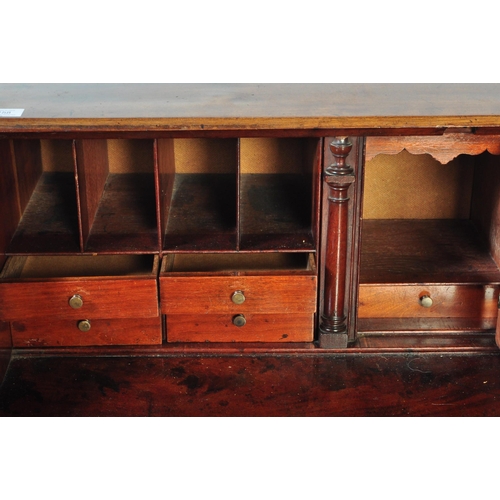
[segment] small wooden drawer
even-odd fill
[[[211,314],[201,315],[171,315],[166,317],[167,342],[313,342],[314,315],[300,314],[254,314],[250,313],[234,315],[228,314],[215,315]]]
[[[18,321],[12,322],[13,344],[16,348],[30,347],[87,346],[122,345],[153,345],[162,343],[161,317],[153,318],[129,319],[87,319],[78,321],[43,318],[36,320]]]
[[[77,321],[83,318],[106,319],[135,318],[151,318],[159,316],[157,284],[156,280],[159,263],[158,256],[128,255],[112,255],[98,256],[81,255],[77,256],[45,256],[11,257],[7,262],[0,276],[0,320],[19,321],[40,320],[53,317]]]
[[[161,311],[165,314],[236,314],[248,312],[259,314],[313,314],[316,310],[316,291],[317,279],[313,255],[301,254],[267,254],[214,254],[169,256],[163,260],[160,281]]]
[[[477,319],[496,318],[498,314],[499,285],[493,285],[386,285],[367,285],[360,285],[358,314],[358,318],[464,318]]]

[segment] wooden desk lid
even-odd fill
[[[344,129],[450,127],[500,127],[500,84],[0,84],[0,109],[25,109],[21,117],[0,118],[0,132],[22,132],[82,130],[120,131],[163,130],[188,130],[323,129]]]

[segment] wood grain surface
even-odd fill
[[[84,313],[80,318],[90,321],[91,329],[85,333],[78,329],[78,320],[64,320],[57,316],[51,316],[29,320],[16,321],[11,324],[13,347],[20,348],[30,347],[87,346],[124,345],[145,345],[162,344],[162,331],[161,320],[159,316],[153,318],[101,319],[87,318]]]
[[[500,354],[414,354],[358,354],[354,355],[258,355],[157,357],[113,356],[99,357],[77,356],[64,357],[16,355],[11,362],[6,378],[0,389],[0,416],[300,416],[500,416]]]
[[[495,318],[498,314],[498,286],[490,285],[483,286],[479,285],[434,285],[422,284],[420,285],[360,285],[359,296],[358,318]],[[433,302],[432,307],[423,307],[420,303],[421,296],[429,296]]]
[[[4,107],[25,109],[22,118],[4,118],[0,120],[0,133],[10,131],[65,131],[68,127],[82,130],[152,130],[173,130],[283,129],[352,128],[459,127],[500,126],[500,93],[498,84],[1,84],[0,97]]]
[[[8,283],[0,283],[0,319],[9,320],[39,320],[43,317],[79,320],[93,318],[101,319],[118,318],[145,318],[158,316],[158,301],[156,280],[152,279],[82,279],[76,280],[48,281]],[[69,299],[74,295],[80,295],[83,300],[83,306],[79,309],[73,309],[69,304]]]
[[[489,254],[486,238],[482,238],[472,222],[465,220],[363,220],[360,277],[360,282],[365,284],[390,283],[500,283],[500,271]]]
[[[160,280],[160,295],[161,309],[164,314],[198,314],[202,315],[218,313],[238,314],[247,312],[273,314],[295,314],[306,313],[313,314],[316,309],[316,293],[317,277],[313,275],[265,276],[199,276],[185,277],[167,276],[161,275]],[[232,302],[231,297],[235,291],[242,291],[247,299],[239,305]]]
[[[500,140],[498,136],[478,135],[467,133],[456,134],[452,133],[437,137],[413,137],[409,136],[401,137],[371,137],[366,140],[366,160],[369,161],[379,154],[398,154],[404,149],[412,154],[429,154],[443,164],[448,163],[461,154],[474,155],[478,155],[486,151],[496,155],[500,154]]]
[[[246,325],[239,327],[235,326],[232,321],[235,314],[200,314],[196,315],[182,314],[166,315],[166,334],[167,342],[299,342],[312,342],[314,334],[314,316],[310,314],[257,314],[245,312]]]

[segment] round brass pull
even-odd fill
[[[243,291],[237,290],[239,291],[236,291],[232,294],[231,299],[235,304],[240,305],[244,303],[246,299],[246,298]]]
[[[69,300],[69,305],[74,309],[78,309],[82,307],[83,305],[83,300],[81,296],[79,295],[73,295]]]
[[[89,320],[82,320],[78,322],[78,329],[83,332],[88,332],[91,328],[91,324]]]
[[[420,305],[426,308],[430,308],[433,304],[433,302],[432,298],[428,295],[424,295],[420,297]]]
[[[232,321],[234,325],[238,327],[242,327],[246,325],[246,319],[243,314],[242,316],[241,314],[236,316],[235,316]]]

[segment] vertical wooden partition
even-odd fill
[[[160,248],[158,218],[157,172],[154,157],[154,141],[148,140],[91,139],[93,140],[77,140],[76,145],[84,252],[105,253],[141,253],[158,252]]]
[[[0,219],[2,222],[0,233],[0,270],[5,260],[5,254],[20,218],[20,213],[15,174],[13,166],[13,157],[11,149],[11,141],[7,140],[0,140],[0,147]]]
[[[159,223],[161,249],[165,246],[164,242],[172,199],[175,176],[175,167],[174,144],[173,139],[156,139],[154,144],[155,150],[155,160],[159,181],[159,211],[160,225]]]
[[[79,195],[81,207],[81,224],[84,246],[88,241],[90,234],[97,212],[100,201],[103,193],[106,180],[109,173],[109,168],[107,152],[107,140],[78,140],[76,143],[76,154],[78,169]]]

